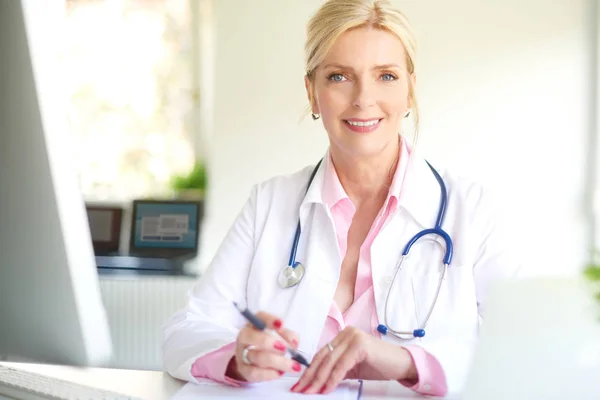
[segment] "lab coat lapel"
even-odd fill
[[[440,187],[437,181],[425,159],[420,156],[419,152],[416,149],[411,156],[407,173],[405,178],[405,182],[402,187],[399,200],[399,208],[404,210],[421,225],[421,229],[433,228],[436,218],[440,203]]]
[[[314,179],[300,207],[301,237],[298,248],[298,258],[305,267],[305,274],[304,278],[297,288],[298,292],[292,301],[287,319],[291,329],[302,333],[298,349],[310,358],[318,351],[317,346],[338,284],[341,263],[338,245],[332,218],[322,199],[322,189],[325,172],[324,161],[315,175]],[[325,157],[330,156],[326,152]]]

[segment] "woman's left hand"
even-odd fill
[[[330,343],[322,348],[314,357],[309,368],[307,368],[296,385],[290,391],[311,394],[319,393],[324,394],[332,392],[343,379],[388,380],[417,380],[417,374],[412,358],[407,350],[402,347],[389,343],[368,334],[356,328],[350,327],[340,332]]]

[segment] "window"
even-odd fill
[[[80,185],[86,200],[126,201],[135,198],[168,195],[171,175],[189,172],[195,161],[192,134],[194,102],[193,91],[193,54],[190,0],[65,0],[65,40],[60,60],[65,72],[69,99],[68,118],[75,146],[75,153]]]

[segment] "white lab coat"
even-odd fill
[[[313,165],[291,175],[275,177],[254,187],[248,200],[221,245],[206,273],[189,293],[189,303],[185,309],[175,314],[165,327],[163,349],[164,367],[173,377],[195,381],[190,372],[193,362],[199,357],[234,341],[240,329],[246,322],[232,304],[232,300],[247,305],[252,311],[262,310],[279,316],[287,327],[297,333],[300,339],[299,349],[310,358],[316,353],[322,330],[337,286],[342,258],[339,251],[331,214],[322,200],[324,169],[322,164],[305,196],[304,193]],[[443,227],[453,239],[454,255],[434,311],[427,326],[426,337],[403,341],[389,334],[382,339],[398,344],[418,344],[438,359],[445,373],[450,392],[460,391],[466,379],[477,336],[479,323],[485,309],[487,288],[496,278],[514,275],[517,268],[516,260],[508,254],[509,244],[489,198],[479,185],[438,169],[448,189],[448,205]],[[374,240],[371,250],[374,291],[379,322],[384,323],[384,304],[397,263],[407,241],[419,231],[434,226],[440,202],[440,186],[423,158],[414,150],[396,211]],[[412,330],[418,328],[431,303],[440,275],[444,246],[423,238],[422,244],[414,246],[395,282],[388,306],[388,324],[396,330]],[[286,289],[279,288],[276,280],[280,271],[287,263],[298,218],[301,222],[302,232],[296,259],[306,267],[305,277],[299,285]]]

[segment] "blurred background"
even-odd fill
[[[91,202],[125,204],[135,198],[165,196],[174,190],[172,179],[199,166],[206,172],[204,195],[205,206],[199,254],[191,267],[199,273],[204,271],[248,196],[252,185],[276,175],[290,173],[318,161],[329,144],[320,121],[314,122],[306,112],[307,102],[303,85],[305,25],[322,0],[63,0],[64,30],[60,56],[69,105],[70,151],[84,197]],[[522,262],[524,274],[573,274],[584,268],[592,249],[599,248],[594,200],[598,185],[598,40],[599,14],[596,0],[451,0],[393,0],[412,22],[418,38],[417,88],[422,118],[417,144],[433,165],[443,165],[484,184],[496,197],[512,230],[511,245]]]

